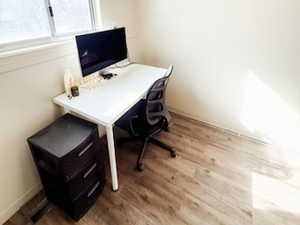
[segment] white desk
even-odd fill
[[[81,91],[80,96],[69,100],[66,94],[59,95],[53,99],[54,102],[69,111],[74,112],[106,128],[111,174],[113,191],[118,191],[118,181],[115,151],[113,131],[114,123],[125,113],[140,100],[144,97],[151,85],[158,79],[164,76],[167,71],[166,69],[137,64],[133,64],[125,68],[114,70],[118,75],[117,77],[106,81],[97,88],[93,90],[89,90]]]

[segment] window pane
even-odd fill
[[[90,13],[89,0],[51,0],[51,4],[53,9],[55,25],[57,34],[76,33],[76,32],[87,31],[92,29],[91,17]]]
[[[0,44],[17,41],[29,39],[49,36],[50,32],[46,8],[44,0],[10,0],[8,1],[0,0]]]

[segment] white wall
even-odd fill
[[[294,124],[300,125],[299,119],[300,105],[300,68],[299,64],[300,50],[299,38],[300,2],[296,0],[196,0],[192,1],[172,0],[138,0],[139,11],[139,35],[143,52],[143,62],[160,66],[166,66],[171,63],[176,67],[168,91],[168,105],[177,111],[189,116],[221,127],[228,128],[243,134],[260,138],[271,137],[275,138],[281,135],[278,130],[287,133],[287,128],[294,131],[299,131]],[[284,121],[292,117],[289,122]]]
[[[53,104],[51,100],[53,97],[63,92],[63,75],[65,68],[70,68],[74,74],[80,74],[78,62],[75,49],[75,43],[69,43],[26,54],[20,54],[16,56],[6,57],[0,57],[0,160],[0,224],[4,223],[13,214],[27,201],[37,193],[41,188],[39,179],[26,142],[27,138],[50,123],[61,114],[60,109]],[[130,33],[130,49],[134,56],[136,56],[135,35],[135,24],[131,13],[133,1],[101,0],[100,4],[101,6],[102,20],[104,28],[109,28],[114,23],[127,26]]]

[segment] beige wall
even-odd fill
[[[176,111],[197,119],[244,134],[262,139],[266,138],[290,140],[288,136],[299,137],[300,121],[299,117],[300,109],[300,68],[299,63],[300,53],[299,18],[300,2],[296,0],[210,0],[185,1],[179,0],[138,0],[139,11],[139,33],[140,43],[143,48],[143,63],[164,66],[173,63],[176,68],[168,89],[168,105]]]
[[[70,43],[21,55],[0,58],[0,161],[0,224],[4,223],[23,204],[40,190],[40,182],[38,177],[26,142],[26,138],[53,121],[61,113],[58,107],[55,107],[51,100],[55,96],[63,92],[63,75],[65,68],[70,68],[74,74],[80,74],[74,43]],[[101,0],[103,27],[110,28],[113,23],[127,26],[130,33],[130,49],[134,56],[136,56],[136,50],[134,38],[136,34],[134,21],[131,17],[132,1]]]
[[[0,183],[2,184],[0,190],[0,224],[3,222],[21,206],[26,201],[32,197],[40,189],[38,177],[32,161],[31,155],[27,146],[26,138],[54,120],[59,114],[58,108],[51,103],[51,98],[63,91],[62,78],[63,72],[66,67],[74,68],[75,56],[71,54],[60,58],[47,59],[34,65],[23,65],[25,68],[14,68],[19,60],[22,56],[10,57],[12,62],[9,68],[10,72],[1,71],[0,76],[0,122],[1,126],[0,133]],[[31,57],[33,61],[37,59],[28,55],[23,57],[22,61],[27,57]],[[7,58],[0,60],[3,63]],[[46,51],[42,51],[46,54]]]

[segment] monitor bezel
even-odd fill
[[[100,72],[113,65],[120,62],[125,60],[128,59],[128,49],[127,40],[126,31],[126,27],[120,27],[116,28],[107,30],[100,31],[87,33],[85,34],[77,35],[75,36],[75,40],[77,55],[78,60],[80,69],[81,71],[81,76],[84,77],[91,75],[95,73]],[[125,58],[113,63],[108,65],[93,72],[85,74],[82,66],[80,58],[78,45],[77,38],[83,36],[94,35],[92,34],[107,33],[112,31],[116,31],[117,30],[124,30],[125,36],[126,53],[127,53]]]

